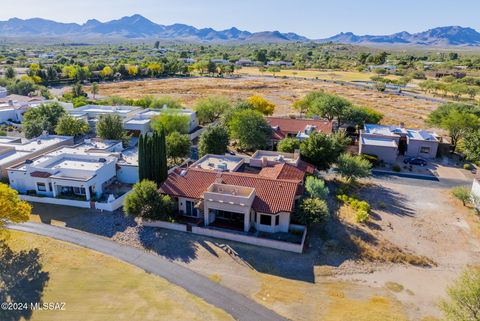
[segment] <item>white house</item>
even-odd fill
[[[18,137],[0,137],[0,175],[3,177],[7,176],[7,168],[14,165],[21,163],[28,159],[30,159],[53,150],[61,146],[68,145],[73,145],[74,142],[73,137],[67,136],[43,135],[37,138],[29,140],[25,140]]]
[[[90,139],[79,145],[59,148],[34,158],[28,159],[22,163],[8,168],[8,175],[11,187],[17,190],[22,194],[28,193],[53,198],[69,198],[74,197],[89,201],[94,197],[98,199],[102,197],[106,188],[116,181],[127,184],[132,184],[138,182],[138,156],[130,153],[124,157],[122,143],[118,141],[95,139]],[[129,172],[121,172],[124,164],[130,164]]]

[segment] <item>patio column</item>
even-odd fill
[[[52,184],[52,189],[53,197],[56,198],[57,196],[57,186],[56,184]]]
[[[90,201],[91,197],[90,192],[90,190],[88,186],[85,187],[86,196],[86,200],[89,201]]]
[[[250,229],[250,210],[249,210],[245,212],[244,213],[244,232],[248,232]]]

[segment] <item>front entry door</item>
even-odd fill
[[[197,217],[197,209],[195,207],[194,203],[191,201],[186,201],[186,216],[195,217]]]

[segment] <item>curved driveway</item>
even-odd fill
[[[108,239],[73,229],[29,222],[29,223],[7,225],[9,229],[37,234],[72,243],[109,255],[138,267],[148,272],[161,277],[183,288],[189,292],[203,299],[207,302],[225,311],[240,321],[287,321],[287,319],[280,316],[274,312],[246,297],[234,291],[224,287],[189,269],[169,261],[157,255],[147,253],[139,249],[122,245]]]

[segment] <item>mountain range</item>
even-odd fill
[[[0,21],[0,38],[55,38],[82,40],[101,40],[106,41],[113,39],[146,39],[219,42],[273,43],[284,42],[306,42],[311,41],[323,43],[331,42],[336,43],[386,46],[395,45],[440,46],[480,46],[480,33],[473,29],[456,26],[439,27],[422,32],[412,34],[405,31],[389,35],[356,35],[350,32],[338,34],[329,38],[313,40],[295,33],[283,33],[276,31],[251,32],[234,28],[219,31],[211,28],[204,28],[200,29],[184,24],[163,25],[155,23],[140,15],[136,14],[112,21],[102,22],[92,19],[83,24],[71,23],[62,23],[40,18],[25,19],[13,18],[6,21]]]

